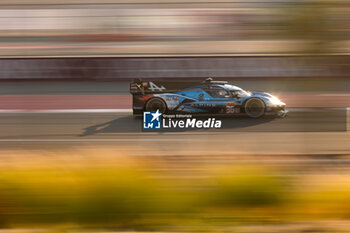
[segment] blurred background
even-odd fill
[[[349,13],[349,3],[345,0],[328,1],[324,0],[276,0],[272,1],[260,0],[234,1],[202,1],[198,0],[188,1],[167,0],[163,1],[134,0],[130,1],[116,0],[109,0],[101,2],[90,0],[37,1],[31,0],[3,0],[1,4],[0,26],[1,30],[1,56],[8,56],[151,56],[226,55],[287,55],[319,52],[346,55],[349,51],[348,45],[349,27],[348,21]]]
[[[49,232],[219,232],[349,232],[350,226],[350,122],[350,2],[346,0],[220,0],[182,0],[0,0],[0,233]],[[132,116],[132,99],[129,93],[129,82],[135,78],[150,80],[201,81],[209,77],[230,82],[247,90],[271,92],[288,105],[289,115],[284,119],[250,119],[244,118],[226,119],[221,130],[199,130],[165,133],[141,133],[141,119]]]

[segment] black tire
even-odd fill
[[[245,112],[247,115],[248,116],[252,118],[258,118],[264,115],[265,113],[265,104],[262,99],[256,98],[251,98],[246,101],[244,107]]]
[[[152,98],[146,103],[145,110],[148,111],[155,111],[159,110],[160,113],[166,113],[167,109],[166,103],[161,99],[157,98]]]

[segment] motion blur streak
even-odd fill
[[[115,0],[0,0],[0,233],[175,232],[292,233],[311,232],[349,232],[350,226],[350,29],[350,5],[348,0]],[[268,92],[282,100],[291,110],[285,119],[267,118],[252,119],[240,117],[223,119],[223,128],[216,130],[192,130],[179,132],[149,133],[141,131],[141,118],[132,116],[132,99],[128,90],[130,81],[134,79],[170,81],[202,81],[208,77],[229,82],[246,90]]]
[[[1,227],[22,227],[26,228],[34,226],[46,232],[58,231],[73,232],[77,227],[93,229],[97,232],[100,228],[143,231],[178,231],[192,232],[207,231],[209,227],[211,232],[257,232],[252,226],[256,226],[267,232],[282,232],[288,222],[288,229],[300,229],[300,231],[343,230],[349,226],[348,220],[349,209],[347,208],[350,176],[348,159],[342,159],[342,166],[337,166],[336,159],[323,165],[322,159],[308,159],[290,156],[272,160],[270,156],[254,157],[245,157],[249,161],[243,161],[237,156],[197,156],[175,157],[144,156],[132,157],[128,151],[120,152],[97,146],[94,150],[63,150],[49,154],[21,151],[15,161],[13,152],[1,151],[0,165],[1,217]]]
[[[349,53],[349,5],[347,0],[317,0],[301,1],[285,0],[269,1],[265,0],[229,1],[178,1],[174,0],[160,1],[152,1],[137,0],[131,1],[111,0],[102,2],[94,0],[37,1],[3,0],[0,5],[0,55],[5,56],[80,56],[84,55],[111,56],[188,55],[269,54],[292,54],[321,52],[345,54]]]

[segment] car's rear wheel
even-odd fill
[[[258,118],[264,115],[265,111],[265,105],[263,101],[261,99],[257,98],[251,98],[246,101],[244,107],[245,105],[245,112],[247,115],[248,116],[252,118]]]
[[[148,111],[155,111],[159,110],[160,113],[165,113],[167,111],[167,107],[165,102],[161,99],[157,98],[152,98],[146,103],[145,110]]]

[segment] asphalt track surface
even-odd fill
[[[184,130],[177,132],[142,132],[141,128],[142,124],[141,118],[132,116],[130,112],[110,113],[97,112],[93,113],[82,112],[78,113],[0,113],[0,150],[5,151],[43,151],[50,153],[57,150],[61,151],[69,148],[78,149],[85,148],[93,150],[97,148],[108,148],[136,155],[183,156],[199,156],[244,155],[244,160],[249,155],[285,155],[300,155],[345,156],[350,155],[350,135],[346,130],[348,126],[346,108],[334,109],[306,109],[300,108],[290,112],[286,118],[273,118],[251,119],[243,117],[223,118],[223,128],[211,130]],[[128,82],[2,82],[0,86],[0,95],[4,97],[10,96],[24,98],[41,95],[45,98],[54,95],[94,96],[105,95],[128,95]],[[284,93],[288,90],[302,92],[309,90],[303,90],[296,86],[290,87],[289,83],[263,82],[240,81],[238,85],[254,91],[258,86],[267,91],[280,91]],[[325,98],[332,100],[333,96],[326,96]],[[327,87],[324,91],[334,92]],[[349,86],[343,84],[344,88]],[[349,91],[344,89],[343,93]]]
[[[142,119],[129,113],[0,113],[0,149],[28,149],[43,150],[62,149],[70,147],[78,148],[98,146],[116,148],[125,148],[141,155],[154,154],[165,155],[207,155],[244,154],[248,153],[261,154],[310,154],[345,155],[350,152],[350,134],[346,132],[346,111],[337,109],[327,110],[290,112],[286,118],[274,118],[268,117],[260,119],[252,119],[244,117],[222,118],[223,129],[199,130],[183,130],[179,132],[141,132]]]

